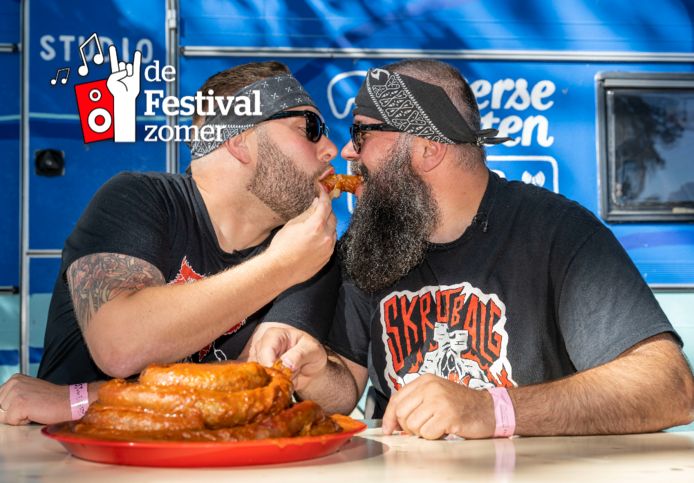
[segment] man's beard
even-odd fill
[[[395,145],[385,156],[386,160],[377,172],[365,172],[365,167],[357,168],[366,179],[365,189],[359,199],[348,229],[341,242],[340,253],[344,269],[360,289],[368,293],[374,293],[395,283],[423,260],[428,244],[428,239],[438,222],[438,208],[429,187],[412,169],[409,137],[401,135]]]
[[[264,132],[258,131],[258,158],[256,170],[248,186],[248,190],[281,217],[286,222],[304,212],[311,204],[316,195],[315,181],[323,169],[312,175],[306,174],[296,167],[292,159],[284,154],[277,145]]]

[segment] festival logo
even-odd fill
[[[466,282],[451,286],[425,287],[417,292],[405,291],[391,293],[380,301],[380,309],[383,340],[386,358],[385,378],[392,392],[424,374],[433,374],[475,389],[489,388],[499,386],[508,387],[517,386],[512,377],[512,368],[507,356],[508,335],[505,329],[506,319],[506,307],[495,294],[486,294]]]
[[[143,53],[139,50],[135,50],[132,63],[127,61],[129,53],[121,51],[120,58],[115,45],[109,43],[106,57],[98,34],[95,32],[79,45],[79,53],[82,63],[76,70],[82,78],[90,73],[90,64],[101,65],[108,61],[110,73],[106,79],[74,85],[81,128],[85,144],[109,140],[119,143],[132,143],[137,141],[137,124],[138,120],[154,120],[159,115],[175,118],[193,116],[203,117],[233,113],[238,116],[261,114],[259,92],[255,89],[246,95],[230,96],[216,96],[211,88],[204,93],[197,90],[194,96],[177,97],[165,94],[163,89],[143,88],[145,109],[140,119],[137,115],[137,99],[141,92],[142,77],[146,87],[159,82],[172,83],[176,78],[176,68],[170,65],[160,66],[159,60],[154,60],[148,65],[143,67]],[[144,142],[169,141],[189,143],[195,141],[213,142],[221,139],[222,125],[144,124]],[[51,86],[66,86],[70,80],[71,66],[64,66],[56,70],[56,75],[49,80]],[[92,46],[92,53],[86,52]]]
[[[119,60],[115,45],[109,45],[110,74],[107,79],[75,85],[75,92],[83,137],[85,144],[99,141],[110,140],[117,142],[135,142],[136,114],[135,104],[140,91],[140,74],[142,53],[136,49],[132,63]],[[81,77],[87,76],[89,72],[89,62],[85,51],[90,44],[96,46],[97,52],[92,55],[91,60],[96,65],[102,65],[105,59],[98,35],[94,33],[79,45],[79,52],[82,63],[77,70]],[[55,77],[50,80],[51,86],[66,85],[69,79],[70,67],[64,67],[57,70]]]

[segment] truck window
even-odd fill
[[[689,221],[694,220],[694,74],[642,74],[611,73],[598,75],[598,154],[600,161],[601,214],[608,222]]]

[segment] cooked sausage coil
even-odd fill
[[[83,418],[73,426],[76,432],[98,438],[128,440],[226,441],[327,434],[341,431],[341,427],[334,421],[314,402],[306,401],[290,406],[293,389],[290,371],[278,363],[271,369],[252,363],[228,363],[224,364],[184,364],[152,365],[145,369],[137,382],[129,382],[119,379],[108,381],[99,390],[99,401],[93,404]]]

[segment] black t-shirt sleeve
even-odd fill
[[[69,384],[93,381],[108,378],[96,365],[90,356],[74,314],[74,310],[65,278],[65,272],[74,261],[86,255],[105,252],[119,253],[143,259],[154,265],[164,274],[164,259],[169,250],[168,245],[167,213],[162,193],[147,175],[132,173],[121,173],[108,181],[96,192],[65,243],[61,272],[56,282],[51,301],[46,329],[43,355],[38,373],[38,377],[57,384]]]
[[[168,243],[169,238],[166,205],[150,179],[135,173],[122,173],[112,178],[98,190],[83,213],[65,244],[63,267],[65,271],[72,262],[86,255],[103,252],[119,253],[142,259],[156,266],[162,273],[166,273],[166,256],[169,250]]]
[[[324,342],[332,323],[340,280],[339,271],[334,255],[329,262],[315,275],[307,281],[292,287],[280,294],[274,301],[270,309],[263,318],[262,322],[282,322],[307,332],[317,339]]]
[[[609,229],[595,221],[592,232],[584,237],[570,256],[563,280],[556,294],[557,319],[569,355],[577,370],[582,371],[610,361],[640,341],[659,333],[670,332],[681,342],[650,289],[625,251]]]
[[[368,352],[370,347],[371,337],[370,327],[373,314],[376,308],[372,299],[357,288],[352,281],[347,280],[342,283],[339,291],[333,324],[327,340],[327,345],[338,354],[364,367],[368,366]]]

